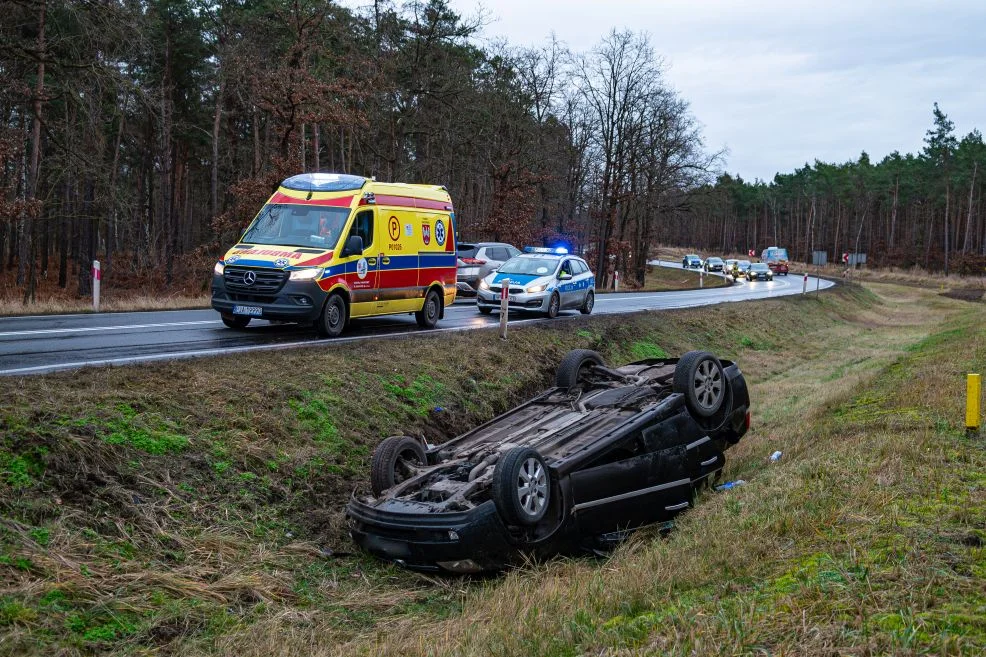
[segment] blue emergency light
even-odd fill
[[[541,247],[527,246],[523,248],[525,253],[533,253],[554,254],[563,255],[568,253],[567,249],[563,247],[552,248],[546,247]]]

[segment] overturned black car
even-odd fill
[[[649,359],[614,368],[607,367],[597,352],[581,349],[568,352],[557,370],[556,386],[506,413],[442,445],[430,448],[411,436],[387,437],[374,452],[371,467],[371,494],[355,494],[346,509],[352,537],[366,551],[410,568],[464,573],[501,569],[528,554],[541,557],[556,553],[606,549],[626,536],[628,531],[648,523],[667,520],[693,504],[696,494],[724,468],[724,451],[748,431],[750,418],[748,388],[738,367],[707,352],[690,351],[679,359]]]

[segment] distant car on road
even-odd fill
[[[735,266],[739,261],[736,259],[728,259],[724,261],[724,266],[723,270],[726,274],[735,276]]]
[[[459,242],[457,250],[457,296],[475,298],[480,281],[512,257],[520,254],[520,250],[509,244],[496,242],[489,242],[467,243]]]
[[[554,554],[602,550],[620,543],[634,528],[671,518],[694,505],[697,493],[710,484],[725,465],[725,452],[748,432],[750,400],[745,380],[737,365],[706,352],[692,351],[677,359],[648,359],[621,366],[607,366],[598,353],[581,348],[567,353],[557,370],[555,386],[498,417],[436,447],[407,435],[384,439],[372,454],[369,491],[355,492],[346,509],[353,541],[370,553],[411,569],[463,573],[500,569],[523,560],[525,554],[544,559]]]
[[[509,310],[540,312],[553,319],[562,310],[577,309],[584,314],[590,314],[594,306],[595,277],[583,258],[567,254],[564,249],[553,249],[538,247],[527,247],[523,253],[502,264],[496,272],[488,275],[480,281],[477,296],[477,307],[480,313],[488,314],[500,308],[503,281],[509,278],[508,303]]]
[[[712,256],[707,259],[704,264],[704,270],[707,272],[723,272],[724,268],[724,262],[721,258]]]
[[[749,281],[772,281],[774,275],[766,263],[753,263],[747,272],[746,276]]]
[[[683,257],[682,262],[682,267],[686,269],[694,268],[695,269],[701,268],[703,264],[701,257],[694,254],[690,254]]]

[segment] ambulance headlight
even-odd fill
[[[536,285],[526,288],[526,293],[536,293],[543,292],[546,288],[545,283],[540,285]]]
[[[217,275],[223,275],[224,271],[224,263],[220,262],[217,262],[214,267],[214,273]]]
[[[484,279],[480,281],[479,285],[480,289],[487,290],[491,289],[489,285],[485,279]]]
[[[307,268],[290,272],[290,280],[295,281],[310,281],[319,277],[322,272],[322,268]]]

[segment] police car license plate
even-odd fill
[[[238,315],[262,316],[262,307],[250,306],[234,305],[233,310],[233,314]]]
[[[508,302],[517,302],[517,296],[515,295],[508,295]]]

